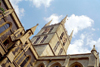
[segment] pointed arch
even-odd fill
[[[83,67],[83,65],[82,64],[78,62],[75,62],[71,64],[70,67]]]
[[[31,59],[31,56],[29,55],[28,54],[20,64],[21,67],[28,67],[26,66],[30,63]]]
[[[51,66],[48,67],[61,67],[61,64],[58,62],[53,63]]]
[[[2,29],[1,34],[0,32],[0,37],[9,31],[12,27],[12,23],[8,21],[6,22],[5,22],[0,25],[0,29]],[[7,26],[7,29],[3,30],[2,28],[5,26]]]
[[[44,63],[40,63],[37,67],[45,67]]]

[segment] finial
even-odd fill
[[[92,46],[95,48],[95,45]]]
[[[93,50],[92,48],[91,53],[92,51],[96,51],[97,52],[95,48],[95,45],[93,45]]]
[[[73,29],[69,37],[69,38],[70,43],[72,38],[73,32],[74,30]]]
[[[40,24],[35,25],[38,26]]]
[[[66,15],[66,17],[59,23],[64,24],[66,21],[66,19],[68,15]]]
[[[70,35],[70,37],[72,37],[74,29],[73,29]]]
[[[53,19],[51,20],[46,24],[44,25],[47,26],[51,24],[49,23],[51,23]]]
[[[35,24],[37,25],[29,29],[33,32],[32,33],[33,35],[36,29],[36,27],[40,24]]]

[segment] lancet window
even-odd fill
[[[58,41],[55,46],[53,50],[54,50],[55,53],[60,43],[59,41]]]

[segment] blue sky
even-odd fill
[[[66,19],[65,27],[68,32],[69,35],[73,29],[74,31],[74,32],[72,40],[68,50],[68,54],[75,54],[82,53],[86,53],[90,52],[93,47],[94,44],[98,52],[100,52],[100,34],[99,36],[100,30],[100,0],[10,0],[19,18],[21,22],[25,28],[26,29],[28,29],[34,26],[38,23],[39,23],[39,25],[36,30],[34,35],[33,36],[38,33],[41,28],[49,21],[52,19],[53,19],[52,23],[50,24],[54,24],[60,22],[67,14],[68,16],[67,21]]]

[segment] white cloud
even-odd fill
[[[61,22],[62,15],[59,16],[55,14],[53,14],[48,18],[44,18],[45,21],[48,22],[51,20],[52,20],[51,24],[55,24],[59,22],[60,20]]]
[[[22,1],[23,0],[10,0],[10,1],[14,8],[18,16],[19,17],[24,16],[24,8],[19,8],[18,3]]]
[[[96,29],[92,28],[93,31],[96,31],[94,30]]]
[[[91,35],[87,33],[86,35],[86,33],[84,34],[85,33],[81,34],[80,38],[75,40],[70,44],[67,52],[69,52],[66,54],[77,54],[86,53],[90,53],[91,49],[92,51],[93,45],[95,45],[97,51],[100,53],[100,38],[99,38],[96,40],[95,41],[92,37],[92,33]]]
[[[88,17],[84,15],[79,16],[75,16],[73,13],[69,18],[68,16],[68,20],[66,20],[65,26],[69,33],[74,29],[74,34],[73,35],[77,34],[79,30],[82,30],[86,28],[91,27],[94,22],[93,20]]]
[[[26,0],[24,1],[29,1],[33,3],[33,5],[37,6],[35,7],[40,7],[42,5],[46,6],[44,7],[49,7],[51,2],[54,0]]]
[[[98,50],[100,54],[100,38],[97,39],[99,40],[95,40],[92,38],[88,38],[87,40],[87,44],[86,45],[90,46],[92,48],[94,44],[97,50],[97,52]]]
[[[71,44],[70,44],[67,52],[69,53],[67,54],[76,54],[85,53],[89,53],[90,51],[87,47],[83,46],[85,45],[84,40],[86,37],[84,34],[81,34],[80,39],[76,40]]]

